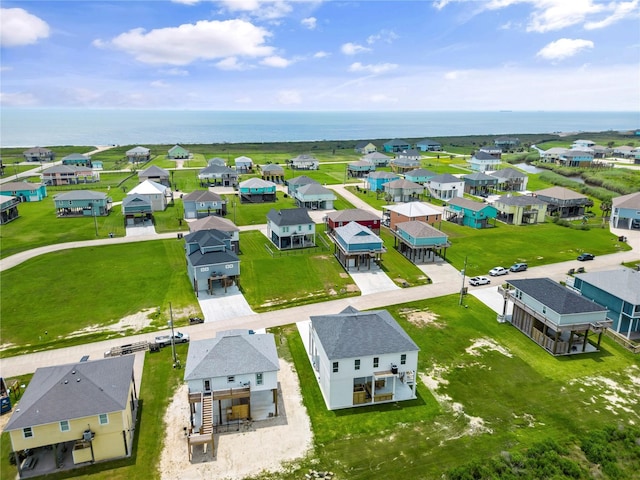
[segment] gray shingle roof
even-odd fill
[[[497,178],[511,179],[516,178],[524,178],[528,176],[524,173],[512,168],[506,168],[505,169],[497,170],[490,175]]]
[[[414,238],[439,238],[443,237],[446,243],[448,237],[446,234],[425,222],[421,221],[409,221],[407,222],[401,222],[396,224],[396,228],[406,232]]]
[[[309,224],[313,223],[313,221],[305,208],[294,208],[292,209],[283,209],[281,210],[271,209],[267,216],[268,220],[278,226]]]
[[[535,191],[534,194],[538,196],[553,199],[560,200],[583,199],[588,198],[584,195],[569,189],[562,187],[558,186],[554,186],[546,189]]]
[[[195,341],[190,342],[184,377],[185,381],[264,372],[279,371],[279,362],[273,334],[240,334],[236,335],[220,332],[215,338]]]
[[[507,195],[503,195],[497,199],[494,203],[500,203],[505,205],[529,206],[534,205],[542,205],[546,204],[546,202],[530,195],[511,196]]]
[[[206,217],[189,223],[189,228],[191,232],[202,230],[206,230],[215,229],[223,231],[232,232],[236,232],[240,229],[231,221],[225,218],[220,217],[216,216],[208,216]]]
[[[369,211],[361,209],[348,209],[344,210],[337,210],[326,215],[331,220],[335,222],[363,221],[367,221],[380,220],[380,217]]]
[[[478,181],[482,180],[494,182],[497,182],[497,178],[494,176],[489,175],[482,172],[475,172],[475,173],[464,175],[462,178],[465,180]]]
[[[432,177],[436,175],[434,172],[422,168],[418,168],[405,173],[405,176],[418,177]]]
[[[361,357],[379,354],[384,354],[414,351],[419,351],[419,347],[415,343],[390,314],[387,310],[361,312],[346,310],[339,314],[314,316],[310,317],[313,328],[316,332],[329,360],[334,360]]]
[[[169,177],[169,172],[163,168],[153,165],[138,173],[138,177],[147,177],[151,176],[158,177]]]
[[[302,175],[291,179],[286,182],[289,185],[300,185],[315,184],[319,184],[319,182],[305,175]]]
[[[196,190],[191,192],[183,197],[183,201],[206,202],[217,202],[222,200],[221,196],[216,193],[212,192],[208,190]]]
[[[433,177],[428,181],[431,183],[456,183],[463,182],[463,180],[453,175],[448,173],[444,173],[444,174],[437,175]]]
[[[484,151],[480,150],[473,155],[473,157],[479,160],[499,160],[498,158]]]
[[[374,233],[367,227],[352,221],[346,225],[336,228],[335,231],[336,235],[342,238],[346,243],[351,245],[364,244],[378,243],[382,246],[382,241],[380,237]]]
[[[613,198],[612,203],[613,207],[617,208],[632,209],[636,209],[640,210],[640,192],[633,193]]]
[[[134,356],[117,357],[42,368],[37,369],[15,410],[4,430],[10,430],[113,412],[120,411],[126,408],[129,399],[128,395],[133,373]]]
[[[206,247],[225,246],[231,235],[227,232],[214,229],[208,230],[199,230],[195,232],[187,234],[184,238],[185,238],[186,243],[193,243],[198,244],[200,248]]]
[[[640,305],[640,272],[627,268],[623,268],[615,270],[578,274],[575,276],[583,281],[627,302],[634,305]]]
[[[335,200],[337,198],[333,191],[323,186],[318,183],[310,183],[302,186],[297,189],[297,194],[304,196],[309,196],[311,195],[316,196],[321,195],[325,197],[330,198]]]
[[[533,278],[535,279],[506,280],[510,284],[559,314],[571,314],[603,311],[607,309],[591,301],[548,278]]]
[[[88,190],[75,190],[72,191],[61,193],[54,196],[54,200],[60,201],[81,200],[103,200],[107,198],[107,196],[105,193]]]
[[[487,203],[473,201],[462,197],[454,197],[448,201],[449,205],[457,206],[468,210],[475,211],[480,211],[490,205],[486,204]]]
[[[202,250],[196,250],[188,256],[189,261],[192,265],[197,266],[216,265],[230,263],[239,262],[239,257],[234,252],[227,250],[202,253]]]

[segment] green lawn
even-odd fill
[[[517,262],[527,262],[531,267],[575,259],[581,252],[586,251],[598,255],[630,250],[630,245],[621,242],[605,228],[593,228],[589,230],[581,230],[564,227],[549,222],[535,225],[517,226],[496,223],[496,228],[474,229],[444,221],[438,227],[448,235],[453,246],[447,250],[447,260],[459,269],[463,267],[466,256],[468,276],[484,275],[492,268],[499,265],[507,267]]]
[[[2,293],[0,334],[4,343],[14,343],[24,350],[41,350],[79,343],[78,338],[68,338],[69,334],[92,325],[107,325],[146,308],[160,309],[162,314],[154,319],[153,329],[166,325],[169,301],[176,313],[185,308],[199,311],[185,269],[183,241],[166,240],[140,243],[79,248],[71,251],[56,252],[34,258],[2,273]],[[8,356],[16,353],[8,350],[1,355]],[[24,298],[31,298],[27,308]]]

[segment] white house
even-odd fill
[[[171,189],[169,187],[160,184],[151,180],[146,180],[139,184],[127,193],[128,196],[137,196],[146,199],[151,205],[152,211],[164,211],[171,199],[172,195]]]
[[[348,307],[339,314],[314,316],[310,317],[308,352],[323,396],[328,409],[332,410],[381,403],[394,402],[416,398],[416,378],[419,348],[391,315],[387,310],[381,310],[361,312],[352,307]]]
[[[309,215],[306,208],[292,208],[279,210],[271,209],[267,216],[267,236],[279,250],[314,247],[315,245],[315,224]]]
[[[248,330],[231,330],[217,333],[215,338],[194,341],[190,342],[185,370],[184,379],[188,386],[191,410],[191,425],[194,431],[208,431],[214,425],[220,425],[243,419],[260,420],[278,415],[277,397],[279,362],[273,333],[255,334]]]
[[[469,161],[471,169],[475,171],[484,172],[496,169],[501,163],[501,159],[483,151],[479,150],[473,155]]]
[[[427,188],[431,196],[443,200],[447,200],[456,197],[463,197],[464,191],[464,180],[447,173],[436,176],[427,181]]]

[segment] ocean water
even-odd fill
[[[521,112],[517,111],[485,112],[282,112],[127,110],[57,109],[20,109],[4,108],[0,113],[0,146],[112,145],[124,145],[183,144],[308,141],[321,140],[363,140],[403,138],[424,138],[467,135],[511,135],[533,133],[616,131],[640,128],[640,112]]]

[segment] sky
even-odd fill
[[[2,0],[0,12],[0,104],[1,108],[86,108],[278,111],[640,111],[640,0],[379,0],[154,0],[150,1]]]

